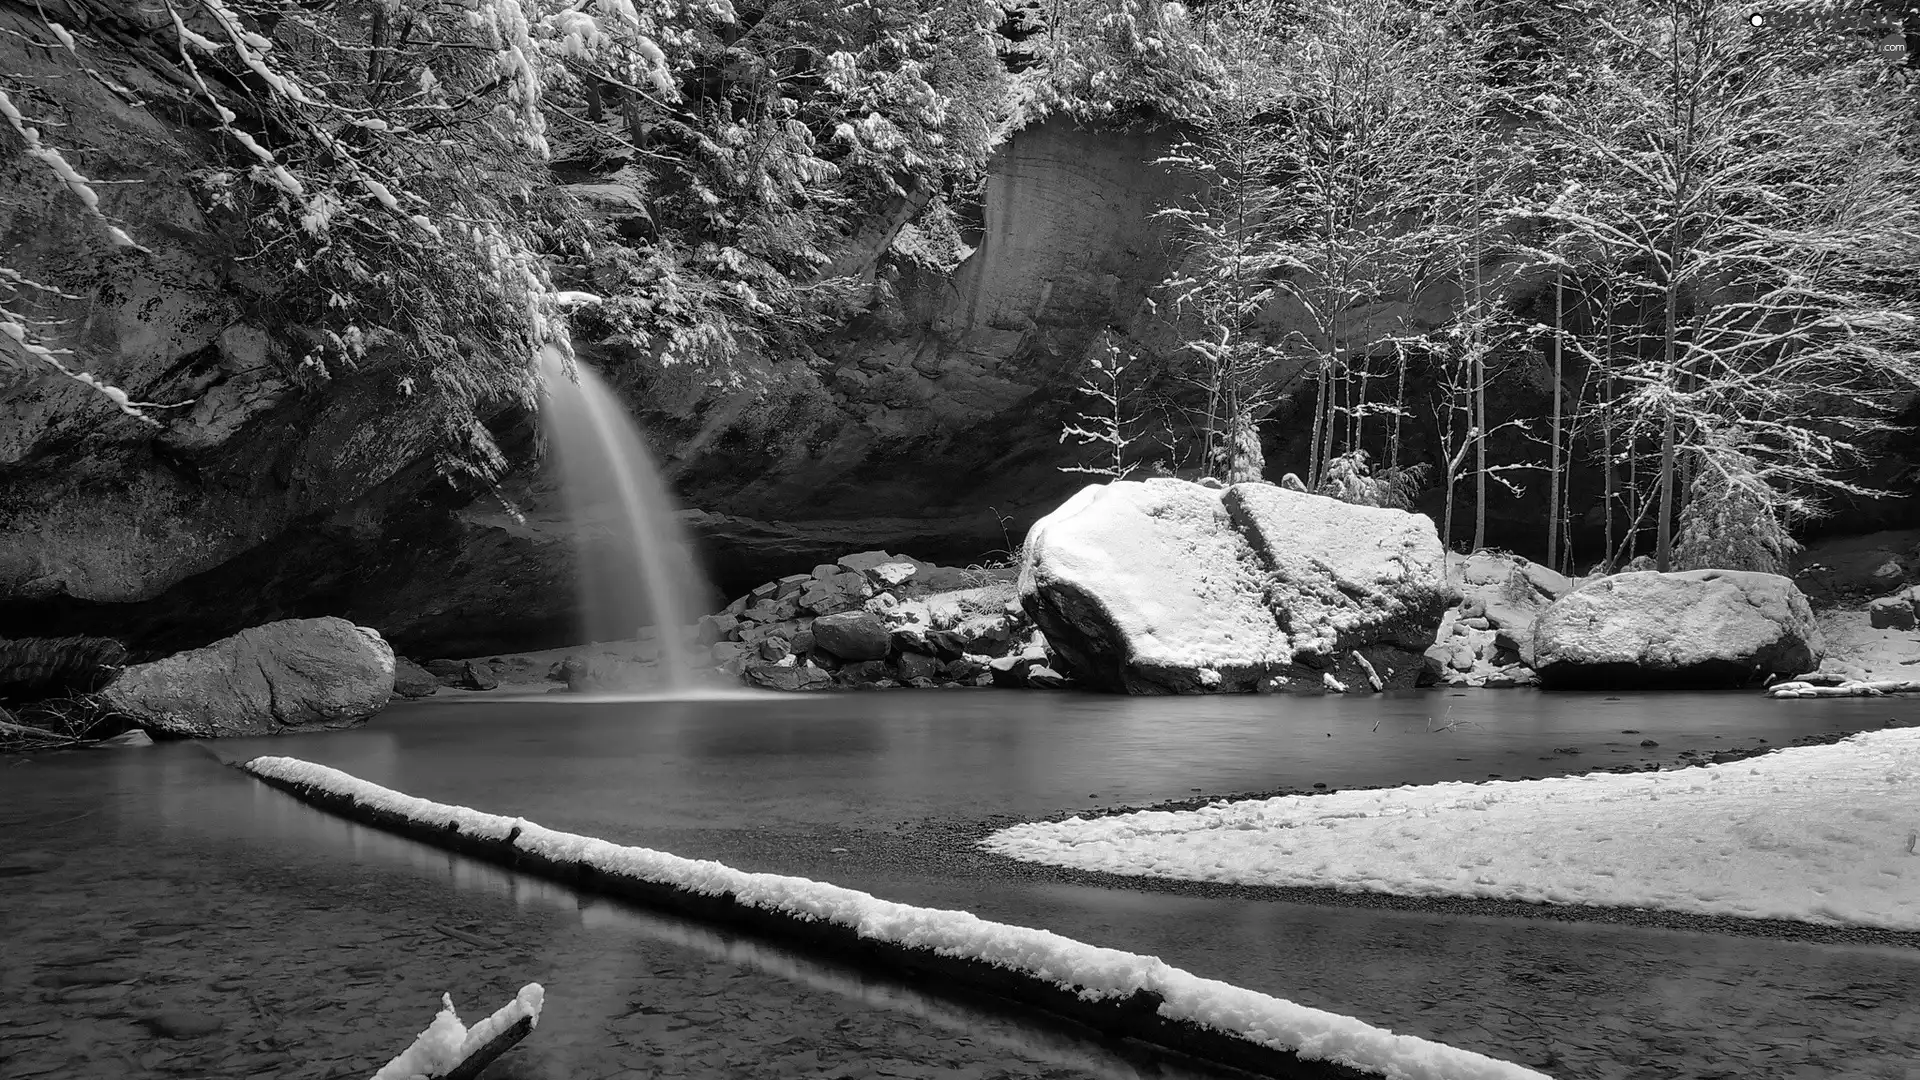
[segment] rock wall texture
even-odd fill
[[[136,107],[115,86],[150,103],[193,92],[130,59],[93,80],[59,51],[28,46],[39,22],[0,7],[0,60],[35,115],[60,118],[55,140],[98,182],[103,209],[149,247],[143,256],[74,241],[98,228],[0,125],[0,262],[70,293],[31,301],[52,345],[139,400],[179,404],[151,428],[116,412],[100,395],[0,346],[0,637],[99,632],[124,637],[143,655],[199,645],[263,621],[334,614],[377,629],[405,654],[461,655],[567,645],[576,637],[570,526],[540,464],[530,376],[478,395],[421,382],[411,393],[379,365],[322,379],[298,361],[306,346],[275,305],[302,282],[261,280],[237,251],[206,184],[213,133],[169,121],[167,108]],[[585,347],[586,358],[613,370],[683,503],[709,574],[723,595],[858,550],[885,547],[960,566],[1014,547],[1029,525],[1079,486],[1057,469],[1075,454],[1058,443],[1088,345],[1105,329],[1130,334],[1145,352],[1166,351],[1146,301],[1170,268],[1169,234],[1152,214],[1184,194],[1184,181],[1154,163],[1173,142],[1166,131],[1087,131],[1056,117],[1014,135],[993,158],[978,212],[956,209],[970,253],[939,266],[900,257],[894,242],[937,198],[924,190],[872,210],[831,269],[872,284],[871,308],[817,346],[825,365],[748,356],[730,383]],[[479,425],[516,465],[494,492],[481,496],[448,484],[434,460],[461,425]],[[1262,431],[1277,472],[1302,458],[1311,395],[1292,394]],[[1495,505],[1491,543],[1533,547],[1542,515],[1531,502]],[[1424,326],[1444,316],[1451,295],[1443,288],[1354,316]],[[632,198],[609,181],[596,206]],[[1595,485],[1575,477],[1576,502]],[[1497,401],[1503,415],[1528,404]]]
[[[97,393],[0,349],[0,636],[96,631],[126,638],[144,655],[200,644],[273,619],[338,615],[377,629],[407,654],[463,654],[564,644],[575,634],[569,526],[537,456],[536,422],[519,393],[470,405],[517,466],[491,498],[454,491],[433,466],[449,413],[427,389],[403,395],[390,372],[316,381],[297,364],[297,329],[275,323],[274,296],[300,283],[254,281],[210,211],[195,177],[213,158],[204,132],[171,124],[1,31],[0,66],[52,88],[34,108],[66,117],[59,143],[94,148],[76,162],[100,187],[103,208],[153,251],[151,256],[98,254],[72,242],[91,228],[76,201],[0,132],[0,262],[73,294],[39,303],[48,343],[139,400],[190,405],[157,411],[158,428],[119,414]],[[1087,343],[1106,326],[1126,327],[1167,268],[1166,239],[1150,213],[1180,192],[1179,182],[1150,164],[1168,145],[1165,135],[1091,132],[1055,119],[1018,134],[994,158],[971,254],[949,273],[892,264],[884,250],[927,198],[878,209],[833,269],[887,284],[872,312],[835,336],[825,373],[762,361],[762,377],[730,390],[637,375],[624,382],[686,511],[709,572],[724,591],[880,544],[963,565],[1004,547],[1075,484],[1059,472],[1058,426]],[[110,74],[133,92],[179,93],[132,61]],[[17,13],[0,11],[0,30],[32,30]],[[777,438],[804,425],[805,442]]]

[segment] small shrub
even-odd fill
[[[21,702],[91,693],[101,689],[118,676],[127,654],[124,646],[113,638],[74,636],[59,638],[0,639],[0,701]]]
[[[1424,487],[1428,468],[1426,464],[1390,467],[1375,473],[1369,465],[1369,456],[1365,450],[1353,450],[1335,457],[1328,462],[1326,473],[1321,482],[1319,493],[1356,505],[1393,508],[1409,510]]]

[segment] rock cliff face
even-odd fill
[[[91,227],[73,198],[8,142],[0,156],[0,252],[8,266],[59,285],[76,298],[42,301],[46,340],[140,401],[191,403],[155,412],[158,428],[121,415],[95,392],[0,350],[0,636],[93,630],[128,638],[139,652],[194,646],[270,619],[338,615],[377,629],[406,654],[460,654],[565,644],[573,633],[570,532],[536,455],[529,380],[457,405],[376,369],[322,382],[299,364],[291,329],[274,323],[274,296],[300,283],[252,281],[211,209],[200,173],[210,159],[202,132],[170,125],[92,81],[0,33],[6,70],[48,77],[65,144],[107,148],[79,163],[102,190],[102,206],[153,252],[83,258],[70,239]],[[1166,239],[1149,215],[1180,189],[1150,162],[1166,147],[1162,135],[1087,132],[1055,119],[1018,134],[995,157],[971,254],[949,273],[892,266],[882,252],[925,199],[890,208],[852,238],[837,270],[888,282],[886,297],[831,343],[836,367],[822,374],[770,363],[760,385],[729,392],[632,377],[626,382],[718,584],[729,589],[881,544],[963,564],[1018,539],[1029,521],[1075,486],[1059,472],[1058,422],[1085,345],[1105,326],[1125,327],[1166,268]],[[434,468],[441,441],[462,424],[482,424],[517,464],[494,498],[456,492]],[[112,75],[133,91],[173,91],[132,62]],[[796,427],[795,401],[806,405],[805,442],[771,438]],[[0,11],[0,31],[27,25]]]

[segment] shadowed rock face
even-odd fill
[[[180,737],[237,737],[340,728],[359,724],[385,706],[395,688],[393,651],[375,632],[337,618],[283,621],[251,628],[209,646],[127,668],[103,694],[104,705],[154,733]]]
[[[58,82],[89,127],[74,138],[127,151],[89,164],[92,175],[144,183],[103,189],[106,208],[157,251],[155,260],[110,266],[56,344],[140,400],[195,401],[151,428],[120,415],[89,389],[32,371],[0,382],[0,636],[110,631],[143,655],[201,644],[265,620],[337,614],[374,628],[414,655],[471,654],[567,644],[576,636],[570,528],[534,454],[533,419],[513,394],[480,404],[479,414],[518,467],[500,486],[519,517],[493,498],[454,491],[432,466],[441,414],[430,398],[403,396],[375,373],[312,387],[297,380],[267,290],[237,277],[227,240],[202,214],[184,177],[205,160],[196,134],[170,128],[79,77]],[[1168,144],[1162,135],[1089,132],[1052,120],[1014,137],[993,162],[977,249],[949,275],[909,270],[894,281],[898,300],[853,324],[826,347],[838,366],[822,374],[784,371],[780,379],[805,379],[822,415],[807,448],[770,453],[739,432],[765,423],[750,392],[669,393],[638,375],[627,380],[670,482],[684,502],[708,572],[724,593],[855,550],[884,546],[963,566],[1014,544],[1040,508],[1067,494],[1057,435],[1085,346],[1105,325],[1127,325],[1166,270],[1166,236],[1150,214],[1181,190],[1153,161]],[[14,161],[0,172],[0,234],[13,265],[85,291],[58,271],[64,237],[83,227],[69,201]],[[871,277],[913,202],[853,237],[838,269]],[[46,67],[0,37],[0,61]]]

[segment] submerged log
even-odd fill
[[[544,1002],[544,989],[535,982],[524,986],[513,1000],[470,1029],[460,1022],[449,995],[443,995],[443,1009],[413,1043],[374,1074],[372,1080],[475,1080],[485,1068],[527,1036],[537,1025]]]
[[[475,1080],[486,1067],[533,1031],[533,1021],[531,1017],[523,1016],[482,1045],[476,1048],[461,1062],[443,1075],[439,1080]]]

